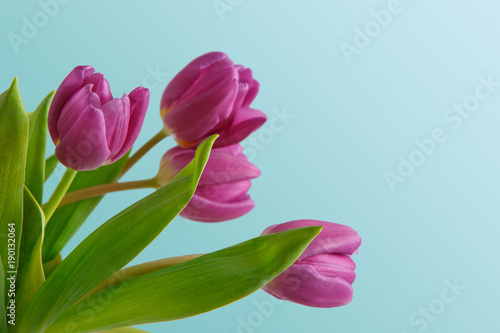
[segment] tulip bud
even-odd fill
[[[94,73],[94,69],[90,66],[79,66],[74,68],[61,84],[56,92],[50,107],[48,117],[48,127],[52,140],[56,146],[55,154],[61,163],[70,168],[77,170],[92,170],[106,164],[110,164],[122,157],[131,148],[137,137],[142,126],[149,101],[149,90],[141,87],[134,89],[129,95],[123,94],[122,98],[113,99],[108,82],[101,73]]]
[[[261,172],[257,167],[250,163],[242,152],[242,145],[236,144],[230,146],[212,149],[211,154],[203,172],[193,197],[180,215],[188,219],[203,222],[219,222],[237,218],[247,213],[254,207],[254,203],[247,193],[251,185],[250,180],[259,176]],[[190,162],[194,158],[195,150],[178,147],[174,147],[163,156],[157,178],[158,183],[163,186]]]
[[[313,226],[323,226],[322,230],[294,264],[261,289],[278,298],[313,307],[335,307],[347,304],[352,300],[353,294],[352,284],[355,278],[355,265],[350,256],[356,252],[361,243],[361,239],[355,230],[345,225],[313,220],[298,220],[268,227],[261,235],[266,235],[302,227]]]
[[[180,146],[185,148],[194,147],[206,138],[214,134],[220,135],[214,146],[221,147],[239,143],[264,123],[268,117],[260,111],[250,108],[250,104],[255,98],[259,89],[259,83],[253,79],[251,70],[239,65],[235,65],[223,52],[212,52],[201,56],[191,62],[175,76],[165,89],[161,102],[161,113],[167,133],[171,133]]]

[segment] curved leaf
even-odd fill
[[[51,274],[34,297],[20,323],[19,329],[23,332],[42,332],[57,318],[94,287],[116,272],[129,262],[157,237],[170,222],[187,204],[193,195],[204,167],[208,159],[213,142],[217,136],[212,136],[204,141],[197,149],[194,160],[187,166],[165,186],[129,207],[109,220],[87,237]]]
[[[4,271],[5,275],[16,274],[18,261],[19,245],[22,230],[23,200],[28,133],[28,119],[20,94],[17,83],[17,79],[15,79],[9,89],[0,95],[0,217],[0,255],[3,261]],[[13,231],[15,237],[8,237],[9,229]],[[5,302],[8,302],[8,292],[4,293]],[[9,257],[9,249],[15,253]],[[6,284],[5,289],[9,288]]]
[[[117,327],[180,319],[200,314],[221,307],[244,297],[258,290],[294,263],[309,244],[321,230],[321,227],[306,227],[255,238],[231,247],[176,265],[124,281],[83,300],[60,317],[46,332],[51,333],[58,332],[68,325],[76,328],[78,332],[89,332]]]
[[[52,92],[47,95],[34,112],[30,114],[29,121],[29,136],[26,169],[26,174],[25,183],[26,185],[37,202],[41,204],[43,195],[43,186],[45,178],[45,152],[47,137],[47,119],[49,107],[55,92]]]
[[[5,305],[4,301],[5,295],[5,279],[6,277],[4,272],[2,260],[1,255],[0,258],[0,313],[3,314],[3,313],[7,314]],[[0,333],[6,333],[7,331],[7,319],[5,315],[1,315],[0,318]]]
[[[128,267],[117,272],[105,280],[95,287],[84,296],[82,298],[86,298],[112,286],[133,278],[139,276],[165,268],[202,256],[202,254],[196,254],[194,255],[186,255],[177,257],[161,259],[159,260],[148,262]]]
[[[43,238],[43,224],[44,216],[41,208],[27,187],[25,187],[24,200],[24,211],[23,226],[19,258],[19,264],[16,285],[16,318],[21,318],[27,306],[39,288],[45,280],[44,275],[41,258],[41,246]]]
[[[47,180],[52,174],[56,168],[59,162],[55,154],[53,154],[45,160],[45,174],[44,181],[48,181]]]

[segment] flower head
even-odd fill
[[[234,65],[225,53],[213,52],[201,56],[192,61],[173,78],[164,91],[161,102],[161,113],[167,132],[171,133],[180,146],[187,148],[194,147],[210,135],[219,134],[219,139],[215,142],[215,147],[227,146],[240,142],[263,124],[267,118],[261,111],[251,108],[250,105],[255,98],[259,89],[259,84],[253,77],[251,70],[240,65]]]
[[[275,297],[313,307],[335,307],[347,304],[352,300],[353,294],[352,284],[356,276],[354,271],[356,266],[351,257],[357,250],[361,243],[361,239],[355,230],[345,225],[315,220],[298,220],[268,227],[261,235],[266,235],[302,227],[313,226],[323,226],[322,230],[294,264],[264,287],[262,289]]]
[[[112,163],[121,157],[131,148],[137,137],[142,126],[149,101],[149,90],[141,87],[136,88],[129,95],[123,94],[122,98],[113,98],[107,81],[101,73],[94,73],[94,69],[90,66],[78,66],[73,69],[60,85],[50,106],[48,117],[48,126],[50,135],[56,147],[56,155],[60,162],[66,166],[78,170],[93,170],[103,165]]]
[[[249,212],[254,206],[254,202],[247,193],[251,185],[251,179],[260,176],[260,171],[257,167],[250,163],[243,153],[241,145],[236,144],[230,146],[213,149],[201,177],[193,197],[189,203],[179,215],[192,220],[206,222],[219,222],[237,218]],[[195,150],[176,147],[169,150],[163,157],[157,178],[159,185],[164,185],[189,163],[194,158]]]

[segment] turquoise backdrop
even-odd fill
[[[210,252],[259,235],[268,225],[301,218],[321,219],[349,225],[359,232],[364,242],[354,259],[357,264],[354,301],[345,307],[328,309],[309,308],[291,303],[271,303],[269,295],[261,291],[221,309],[181,321],[153,324],[140,327],[151,332],[273,333],[278,332],[406,333],[421,332],[495,332],[499,325],[498,306],[500,186],[500,36],[499,3],[491,0],[459,1],[390,0],[356,1],[269,1],[259,0],[109,1],[44,0],[38,1],[3,1],[0,5],[0,90],[5,90],[17,75],[26,108],[32,111],[46,94],[57,86],[75,65],[91,65],[106,75],[115,96],[144,84],[151,89],[150,108],[136,146],[141,145],[160,129],[159,102],[165,84],[190,60],[206,52],[215,50],[224,51],[236,62],[252,68],[262,88],[253,105],[267,113],[270,121],[245,144],[247,155],[263,172],[250,189],[257,208],[239,220],[216,224],[204,224],[177,218],[133,263],[186,254]],[[62,254],[66,255],[98,225],[130,204],[149,193],[148,189],[108,195]],[[174,143],[168,139],[153,150],[126,177],[127,181],[155,175],[161,155]],[[49,182],[49,188],[54,188],[64,169],[60,166]]]

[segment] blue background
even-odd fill
[[[141,326],[150,332],[395,332],[495,332],[500,322],[498,314],[499,196],[500,89],[498,85],[457,128],[443,118],[453,105],[472,101],[480,77],[500,81],[499,2],[479,0],[473,2],[401,0],[396,12],[383,25],[375,24],[373,12],[389,8],[391,1],[307,1],[222,0],[230,9],[219,15],[212,1],[92,1],[64,3],[43,23],[42,6],[36,1],[1,2],[0,9],[0,90],[4,90],[17,75],[26,107],[32,111],[48,92],[54,89],[74,66],[88,64],[105,74],[115,95],[130,91],[136,86],[146,84],[151,90],[150,109],[136,146],[141,145],[160,129],[159,102],[164,86],[191,59],[211,50],[225,51],[235,62],[252,68],[262,88],[253,105],[274,118],[278,112],[294,115],[277,131],[268,126],[253,135],[258,149],[246,143],[247,153],[252,148],[252,161],[263,171],[250,190],[257,207],[241,219],[218,224],[203,224],[177,218],[132,264],[178,255],[209,252],[255,237],[269,225],[301,218],[314,218],[346,224],[358,230],[364,241],[354,260],[357,264],[354,301],[345,307],[329,309],[310,308],[286,302],[274,306],[272,313],[263,313],[257,305],[271,298],[261,291],[223,308],[185,320]],[[101,223],[151,191],[139,190],[107,196],[63,252],[64,256]],[[171,139],[161,143],[126,176],[127,181],[155,175],[161,155],[174,144]],[[392,190],[385,178],[387,172],[397,173],[401,157],[408,160],[412,155],[420,164]],[[428,155],[418,154],[415,140],[426,141],[438,127],[447,138]],[[23,18],[33,23],[34,15],[41,27],[14,50],[8,34],[22,36]],[[340,46],[354,45],[358,29],[372,29],[357,52],[346,58]],[[451,282],[467,287],[453,294],[446,288]],[[58,168],[48,187],[54,188],[64,169]],[[152,80],[149,72],[157,70],[164,74]],[[430,316],[419,314],[430,307]]]

